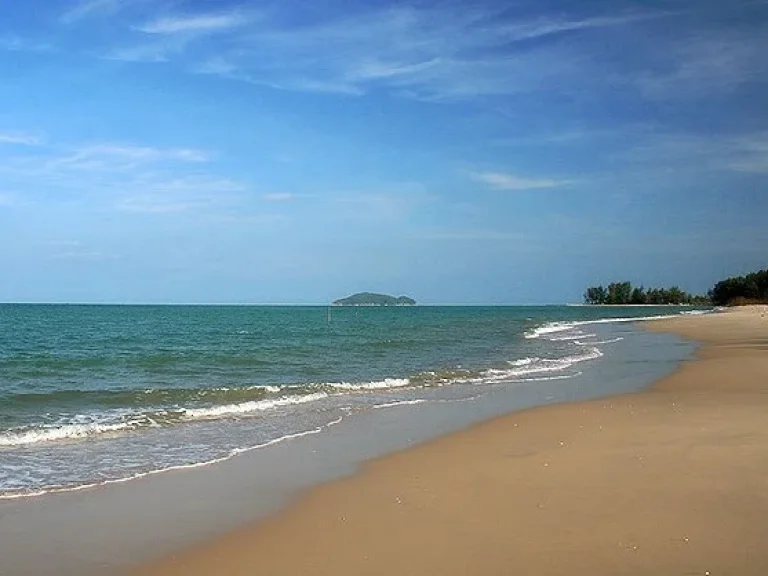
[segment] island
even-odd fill
[[[335,301],[331,304],[334,306],[412,306],[416,305],[416,301],[406,296],[402,296],[396,297],[387,295],[368,292],[361,292]]]

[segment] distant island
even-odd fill
[[[412,306],[416,305],[416,301],[408,297],[404,296],[395,297],[387,295],[368,292],[363,292],[354,294],[348,297],[337,300],[332,303],[333,306]]]

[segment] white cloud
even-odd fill
[[[187,16],[166,17],[155,20],[137,28],[137,30],[149,34],[203,33],[224,30],[244,25],[249,20],[239,13],[225,13],[223,14],[214,14]]]
[[[243,25],[249,20],[238,13],[216,15],[160,18],[135,29],[150,36],[154,40],[134,45],[114,48],[101,55],[102,59],[130,62],[157,63],[166,62],[182,56],[189,45],[201,34],[216,32]],[[196,67],[195,72],[221,75],[225,76],[228,72],[234,72],[234,67],[228,69],[222,63],[224,59],[214,56],[203,64]]]
[[[229,179],[205,176],[190,176],[171,179],[164,179],[151,176],[137,180],[131,188],[143,190],[141,194],[128,193],[118,200],[117,208],[122,211],[142,213],[163,214],[187,212],[204,209],[209,210],[237,204],[239,200],[237,193],[245,191],[247,186]]]
[[[194,68],[195,73],[225,76],[235,76],[238,69],[235,65],[218,56],[209,59]]]
[[[516,191],[553,188],[568,185],[572,181],[546,178],[531,178],[521,177],[513,174],[497,172],[481,172],[471,174],[472,178],[491,187],[499,190]]]
[[[768,174],[768,133],[760,133],[734,138],[731,142],[732,157],[727,165],[728,168],[736,172],[760,174]]]
[[[115,209],[126,212],[167,214],[196,212],[197,216],[213,217],[239,209],[252,187],[246,182],[235,180],[217,173],[211,154],[194,148],[144,146],[115,143],[102,143],[63,148],[54,144],[35,150],[30,154],[5,157],[0,165],[0,176],[5,186],[12,187],[15,197],[3,196],[0,201],[17,205],[17,198],[34,202],[41,197],[49,204],[74,204],[103,212]],[[73,252],[74,245],[60,245],[67,252]]]
[[[521,50],[517,43],[565,33],[576,33],[582,30],[626,26],[669,15],[664,13],[647,13],[608,15],[580,19],[542,18],[531,20],[514,20],[495,12],[473,8],[447,10],[400,7],[366,12],[359,15],[286,28],[261,20],[238,36],[232,51],[221,51],[196,67],[196,71],[283,89],[348,94],[362,94],[377,87],[388,88],[402,95],[428,100],[452,100],[484,95],[504,95],[560,86],[569,81],[583,82],[590,77],[586,70],[595,54],[547,44]]]
[[[70,251],[65,251],[57,252],[51,255],[52,259],[71,260],[94,261],[115,260],[121,257],[115,254],[106,253],[96,250],[72,250]]]
[[[78,240],[62,240],[50,240],[46,243],[51,246],[59,248],[79,248],[84,244]]]
[[[263,199],[272,202],[283,202],[292,200],[296,198],[295,194],[284,192],[278,192],[274,193],[270,193],[263,195]]]
[[[27,38],[23,38],[18,36],[4,36],[0,38],[0,50],[3,50],[11,52],[36,52],[41,53],[46,52],[50,52],[54,50],[53,46],[49,43]]]
[[[513,240],[516,242],[522,242],[531,240],[531,236],[523,233],[485,229],[448,229],[444,230],[423,230],[413,235],[414,239],[444,241],[507,241]]]
[[[118,210],[127,212],[157,214],[165,214],[184,213],[204,210],[209,212],[238,205],[241,193],[249,189],[245,184],[226,178],[203,175],[192,175],[167,178],[153,174],[137,177],[129,186],[125,186],[116,203]],[[141,190],[141,194],[136,194],[134,190]]]
[[[662,43],[657,52],[649,51],[648,55],[654,56],[656,60],[647,58],[654,65],[649,69],[632,72],[622,81],[634,86],[647,98],[655,100],[684,100],[731,92],[746,83],[763,79],[768,70],[768,64],[764,57],[768,50],[768,37],[761,30],[757,33],[746,31],[733,32],[723,31],[702,33],[694,32],[678,37],[674,41]]]
[[[632,163],[657,167],[675,167],[676,171],[684,168],[699,172],[703,170],[712,171],[724,171],[759,174],[768,174],[768,132],[757,132],[737,135],[716,135],[698,136],[675,134],[653,134],[645,137],[641,143],[619,157]]]
[[[25,132],[0,132],[0,144],[22,145],[29,146],[33,146],[40,145],[43,141],[41,136]]]
[[[246,191],[247,187],[242,183],[226,178],[207,175],[190,175],[161,179],[152,174],[151,180],[145,181],[139,180],[142,189],[156,193],[186,195],[193,193],[208,196],[217,195],[221,196],[229,193]]]
[[[117,205],[118,209],[128,212],[159,214],[163,214],[185,212],[204,207],[207,203],[199,202],[174,201],[161,196],[145,195],[140,196],[129,197],[119,201]]]
[[[86,171],[124,171],[143,165],[165,162],[200,163],[207,162],[210,158],[207,152],[201,150],[184,148],[161,148],[115,144],[101,144],[82,147],[65,156],[56,158],[46,163],[49,168]]]
[[[273,9],[271,17],[245,9],[226,12],[170,14],[149,20],[133,29],[161,41],[109,49],[102,58],[134,62],[181,61],[188,70],[277,89],[336,94],[361,95],[375,89],[387,89],[399,95],[429,101],[456,100],[548,90],[567,90],[615,79],[614,83],[652,95],[668,91],[668,85],[679,84],[692,76],[703,76],[700,65],[693,61],[696,50],[679,49],[672,53],[680,62],[677,70],[654,71],[638,69],[636,74],[626,75],[625,70],[602,67],[611,56],[595,50],[594,39],[587,40],[582,32],[626,28],[630,37],[633,29],[655,19],[677,16],[681,13],[648,10],[575,16],[514,17],[513,11],[474,7],[432,8],[401,6],[357,12],[350,16],[333,17],[285,26],[281,20],[280,8]],[[70,18],[119,9],[132,0],[85,0],[71,10]],[[195,62],[190,62],[192,42],[202,35],[229,31],[226,44],[195,45]],[[640,48],[666,54],[670,39],[655,44],[646,40]]]
[[[351,71],[351,76],[359,80],[368,79],[373,80],[390,78],[417,73],[425,70],[433,66],[437,66],[441,62],[439,58],[435,58],[428,61],[411,64],[407,64],[374,60],[361,62],[357,68]]]
[[[647,14],[630,14],[618,16],[601,16],[577,20],[553,19],[546,18],[536,21],[519,24],[513,24],[503,29],[508,35],[508,39],[514,41],[520,41],[540,38],[563,33],[589,29],[624,26],[635,23],[673,15],[670,13],[651,13]]]
[[[76,3],[61,16],[60,21],[66,24],[71,24],[100,13],[112,13],[119,10],[126,0],[82,0]]]
[[[577,145],[582,144],[586,141],[592,141],[601,138],[615,135],[616,131],[594,129],[592,130],[583,129],[567,130],[559,132],[544,132],[544,133],[494,139],[492,143],[498,146],[521,147],[539,146],[568,145]],[[623,131],[627,130],[626,126],[622,126]]]
[[[391,183],[387,187],[341,192],[327,196],[337,206],[331,210],[333,215],[359,223],[365,221],[383,222],[388,223],[399,222],[407,220],[423,205],[434,199],[422,183],[414,182]]]
[[[398,95],[428,101],[450,101],[543,91],[554,92],[592,91],[619,88],[640,93],[648,99],[661,100],[703,97],[715,91],[729,91],[767,72],[768,62],[761,56],[768,51],[768,36],[755,26],[751,32],[725,26],[715,31],[689,26],[679,19],[687,13],[648,9],[575,15],[515,16],[515,11],[454,4],[451,8],[403,6],[363,11],[339,17],[328,17],[284,26],[280,7],[272,8],[271,18],[248,9],[224,12],[165,14],[133,28],[156,41],[106,49],[102,58],[134,62],[181,62],[187,70],[276,89],[335,94],[360,95],[376,89],[386,89]],[[141,0],[83,0],[68,11],[64,18],[73,21],[95,14],[115,12]],[[226,43],[196,44],[194,54],[190,47],[201,35],[227,31]],[[648,26],[652,20],[676,17],[675,26]],[[617,51],[604,51],[604,41],[617,44]],[[621,54],[633,54],[631,65]]]
[[[143,44],[131,47],[117,48],[104,53],[101,57],[106,60],[113,60],[125,62],[138,62],[151,63],[168,62],[173,52],[179,50],[165,43],[154,43],[152,44]]]

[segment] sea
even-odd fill
[[[15,499],[125,481],[170,470],[204,466],[302,436],[322,434],[349,417],[359,418],[392,407],[465,402],[498,391],[534,390],[581,381],[618,347],[630,332],[603,329],[608,325],[629,325],[638,320],[704,311],[689,308],[552,306],[494,307],[427,306],[401,307],[61,305],[0,304],[0,499]]]

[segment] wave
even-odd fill
[[[287,441],[310,435],[318,434],[325,430],[342,422],[344,417],[340,416],[324,425],[307,430],[283,435],[259,444],[247,447],[233,449],[223,456],[200,462],[171,466],[137,473],[124,477],[67,486],[51,486],[44,489],[32,491],[0,493],[0,500],[10,500],[41,496],[52,493],[73,492],[114,484],[119,484],[142,478],[172,471],[187,470],[205,467],[226,461],[241,454],[275,445]]]
[[[198,420],[203,419],[211,419],[226,416],[231,416],[264,411],[279,407],[318,401],[328,397],[328,394],[322,392],[300,396],[284,397],[271,400],[255,401],[204,408],[192,409],[185,409],[183,413],[185,418]]]
[[[583,338],[596,337],[596,334],[592,333],[580,333],[573,335],[561,336],[557,336],[549,337],[548,340],[553,341],[572,341],[579,340]]]
[[[573,340],[574,344],[581,346],[590,346],[615,343],[625,340],[623,337],[617,337],[611,339],[599,341],[591,341],[585,342],[578,339]]]
[[[495,380],[505,380],[535,374],[563,371],[579,363],[600,358],[604,354],[596,347],[592,347],[581,354],[572,355],[559,358],[526,358],[524,364],[512,364],[511,369],[492,369],[484,372]]]
[[[574,364],[601,357],[602,353],[589,342],[586,350],[578,354],[558,358],[526,357],[508,361],[507,367],[471,370],[462,368],[438,371],[425,371],[406,378],[388,378],[363,382],[328,382],[259,386],[176,389],[150,388],[141,390],[91,391],[70,390],[22,394],[11,398],[19,404],[41,403],[48,414],[62,414],[58,420],[51,422],[39,422],[0,431],[0,447],[20,447],[50,442],[81,440],[131,432],[151,428],[173,426],[196,421],[255,417],[274,410],[321,401],[329,397],[352,393],[381,392],[389,390],[439,387],[456,384],[496,384],[511,381],[530,381],[544,378],[554,372],[565,372]]]
[[[521,366],[527,366],[540,359],[537,357],[525,357],[525,358],[509,361],[508,362],[509,365],[518,367]]]
[[[380,381],[376,381],[360,383],[347,383],[343,382],[335,383],[327,383],[320,385],[326,387],[339,390],[353,391],[364,390],[378,390],[396,388],[407,386],[411,384],[411,380],[407,378],[388,378]]]
[[[407,400],[388,402],[374,405],[373,408],[376,409],[413,405],[422,404],[428,401],[425,399],[416,399],[412,400]]]
[[[338,390],[350,391],[361,390],[377,390],[407,386],[411,382],[405,378],[387,378],[382,380],[363,382],[327,382],[274,385],[262,385],[204,388],[200,387],[184,388],[183,387],[109,390],[86,390],[76,389],[8,394],[0,394],[0,399],[4,404],[16,406],[36,406],[45,405],[50,410],[67,405],[96,407],[108,409],[122,407],[134,408],[164,406],[183,406],[193,404],[234,404],[243,402],[265,400],[279,393],[298,394]]]
[[[21,432],[14,432],[0,435],[0,446],[10,447],[69,439],[77,439],[98,434],[113,433],[131,428],[130,422],[111,424],[72,424],[56,427],[29,430]]]
[[[313,394],[286,396],[271,399],[196,408],[160,408],[144,411],[116,410],[76,415],[65,421],[22,429],[12,429],[0,435],[0,447],[15,447],[64,440],[75,440],[147,428],[159,427],[193,421],[242,416],[266,411],[277,408],[317,401],[327,397],[326,393],[318,392]]]
[[[628,317],[604,318],[589,320],[568,321],[566,322],[559,321],[546,323],[531,330],[527,331],[523,336],[527,339],[534,339],[544,337],[550,334],[567,331],[582,326],[600,324],[651,321],[678,317],[683,314],[700,313],[710,313],[710,311],[684,311],[674,314]],[[546,338],[552,340],[565,340],[569,337]]]

